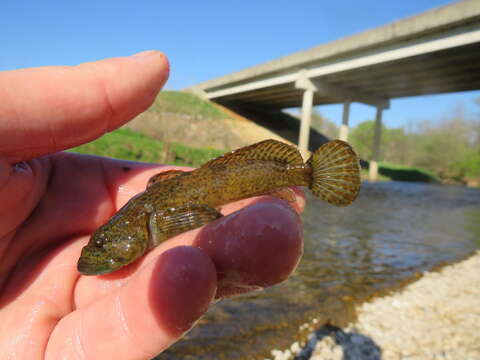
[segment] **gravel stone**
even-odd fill
[[[309,359],[314,360],[422,360],[427,359],[480,360],[480,333],[478,329],[480,322],[480,251],[475,255],[459,263],[444,267],[440,272],[426,272],[421,279],[409,285],[402,290],[390,296],[382,297],[361,305],[357,308],[358,320],[344,329],[327,326],[327,331],[317,331],[317,342]]]

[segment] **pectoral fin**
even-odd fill
[[[148,226],[150,234],[150,247],[154,247],[165,240],[179,234],[192,229],[200,227],[214,220],[223,216],[219,211],[206,205],[198,204],[200,205],[192,204],[177,208],[171,208],[152,213],[149,220]]]

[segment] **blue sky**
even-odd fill
[[[407,0],[403,1],[353,0],[315,0],[209,1],[121,0],[45,1],[1,0],[0,5],[0,42],[2,49],[0,59],[0,70],[49,65],[71,65],[108,57],[122,56],[149,49],[159,49],[166,53],[171,63],[171,77],[165,88],[175,90],[305,49],[431,9],[452,2],[444,0]],[[393,100],[391,108],[383,114],[386,125],[390,127],[399,126],[421,119],[434,119],[446,114],[459,104],[464,104],[468,112],[480,112],[480,107],[474,104],[474,99],[480,97],[480,91]],[[373,118],[374,108],[355,104],[351,110],[351,122],[353,126],[361,121]],[[320,112],[339,125],[341,116],[341,105],[319,107]]]

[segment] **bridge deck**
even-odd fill
[[[227,106],[231,105],[275,110],[302,106],[302,123],[299,140],[301,151],[306,152],[308,141],[311,107],[315,105],[344,103],[344,112],[341,138],[347,138],[349,106],[351,102],[360,102],[377,107],[376,128],[381,131],[382,111],[389,107],[390,99],[404,97],[455,92],[480,89],[480,0],[466,0],[432,10],[421,14],[284,57],[195,85],[188,89]],[[376,162],[379,156],[380,133],[376,133],[374,139],[374,154],[371,169],[372,179],[375,175]]]
[[[355,95],[361,100],[362,96],[376,97],[383,99],[471,90],[480,88],[480,0],[470,0],[456,3],[436,9],[374,29],[249,68],[195,85],[191,89],[204,92],[207,97],[223,103],[235,102],[240,103],[248,103],[275,108],[301,107],[303,91],[295,87],[300,71],[305,71],[308,78],[328,85],[330,90],[333,86],[338,87],[338,92],[328,91],[316,91],[313,101],[315,105],[341,103],[345,100],[344,92],[351,96]]]

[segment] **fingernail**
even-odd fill
[[[155,50],[146,50],[148,51],[144,51],[134,54],[135,55],[131,55],[131,57],[138,58],[144,58],[153,56],[157,56],[159,52]]]

